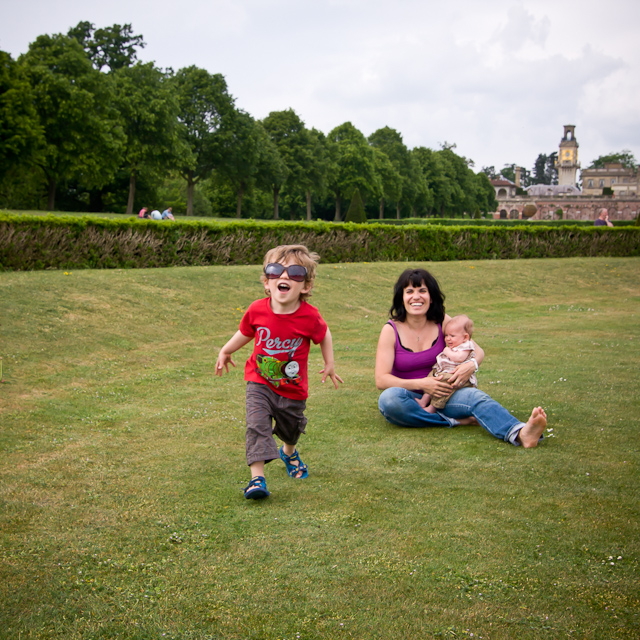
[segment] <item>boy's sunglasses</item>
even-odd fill
[[[290,279],[297,282],[303,282],[307,275],[307,269],[303,266],[295,264],[287,267],[279,263],[268,263],[264,270],[265,274],[268,279],[277,279],[286,271]]]

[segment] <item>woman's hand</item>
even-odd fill
[[[468,361],[470,362],[463,363],[457,366],[452,373],[449,379],[449,383],[455,388],[459,388],[465,385],[476,371],[476,367],[474,361]]]
[[[427,393],[436,398],[443,397],[452,393],[456,389],[451,384],[433,376],[429,374],[429,376],[420,380],[421,388]]]

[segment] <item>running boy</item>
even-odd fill
[[[228,363],[235,367],[231,355],[255,338],[254,349],[245,366],[247,427],[246,434],[246,457],[253,478],[243,492],[246,498],[256,499],[269,496],[264,475],[264,465],[280,456],[292,478],[306,478],[309,470],[300,458],[295,446],[307,423],[304,413],[308,391],[307,363],[311,340],[320,346],[324,362],[322,382],[329,376],[336,389],[342,380],[335,372],[331,333],[317,309],[305,301],[311,294],[319,256],[302,245],[283,245],[270,250],[264,258],[262,279],[267,297],[252,303],[241,320],[239,330],[221,349],[216,364],[216,375],[222,376],[224,370],[228,372]],[[273,437],[274,432],[284,444],[279,451]]]
[[[475,347],[471,337],[473,333],[473,322],[467,315],[457,315],[450,319],[444,330],[446,347],[437,357],[437,361],[430,374],[446,382],[456,367],[465,362],[474,360],[477,372],[478,366],[475,356]],[[417,402],[430,413],[435,413],[437,409],[443,409],[453,392],[445,396],[433,399],[426,393]],[[464,386],[477,387],[477,379],[474,373]]]

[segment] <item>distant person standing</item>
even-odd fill
[[[607,208],[600,208],[599,215],[596,219],[594,223],[595,226],[605,226],[612,227],[614,226],[609,219],[608,210]]]

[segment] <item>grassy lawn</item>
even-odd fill
[[[630,639],[640,638],[640,492],[638,486],[640,391],[640,259],[582,259],[428,263],[447,295],[449,313],[469,312],[487,357],[479,372],[479,385],[522,419],[539,403],[551,418],[547,437],[536,450],[522,450],[493,439],[479,427],[418,430],[395,428],[379,415],[373,372],[376,343],[402,263],[321,265],[312,303],[318,306],[333,332],[338,372],[346,381],[339,391],[311,379],[307,431],[299,446],[311,476],[302,482],[290,479],[279,461],[267,466],[270,499],[247,502],[241,492],[249,477],[244,458],[244,363],[249,347],[236,354],[238,367],[221,379],[213,375],[217,351],[236,329],[243,310],[262,293],[257,266],[138,270],[0,273],[0,349],[4,380],[0,387],[0,638],[263,639],[309,640],[321,638]],[[321,352],[314,347],[309,372],[321,369]]]
[[[23,215],[46,216],[51,215],[60,216],[83,217],[93,217],[118,219],[139,217],[137,210],[134,214],[114,213],[102,212],[98,213],[94,212],[75,212],[59,211],[29,210],[11,210],[1,209],[2,212],[17,215]],[[236,218],[220,218],[197,216],[188,216],[180,214],[175,214],[176,219],[188,221],[230,221]]]

